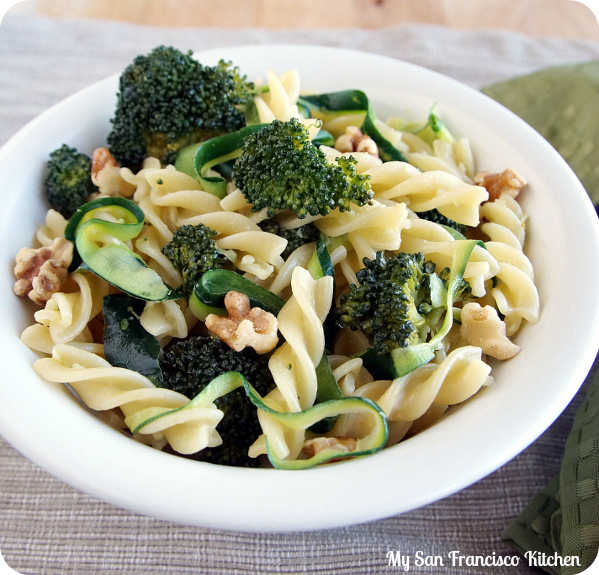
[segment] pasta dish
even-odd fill
[[[89,157],[66,144],[50,154],[44,187],[50,207],[36,234],[36,246],[22,248],[16,256],[14,292],[41,306],[20,339],[43,356],[32,367],[45,380],[64,384],[111,426],[154,448],[216,464],[297,469],[373,454],[425,430],[492,382],[492,362],[510,360],[521,350],[514,340],[523,324],[539,321],[539,297],[531,264],[524,252],[527,218],[517,200],[527,180],[508,166],[476,168],[468,139],[452,134],[432,104],[429,116],[417,121],[396,117],[380,120],[364,92],[355,89],[316,95],[301,91],[299,74],[292,70],[250,83],[230,62],[207,67],[174,48],[161,47],[136,59],[121,75],[115,113],[106,143]]]

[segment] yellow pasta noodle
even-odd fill
[[[188,398],[172,390],[157,388],[145,377],[133,371],[112,366],[102,357],[76,347],[67,345],[58,345],[53,348],[52,358],[38,359],[33,366],[37,373],[49,381],[69,384],[88,407],[100,411],[109,410],[119,407],[127,418],[134,418],[136,413],[151,409],[156,414],[183,407],[190,402]],[[224,414],[212,404],[187,410],[181,410],[171,416],[159,418],[155,424],[150,423],[136,432],[143,434],[162,434],[175,450],[184,454],[194,453],[205,448],[219,445],[222,441],[215,428]]]
[[[57,344],[65,344],[73,341],[94,342],[88,328],[89,322],[100,313],[102,306],[102,298],[109,293],[109,285],[103,280],[92,274],[77,273],[72,275],[72,279],[78,289],[68,293],[61,292],[55,293],[47,303],[44,309],[38,311],[33,315],[37,323],[29,327],[23,332],[21,339],[24,343],[33,349],[47,354],[51,353],[53,346]]]

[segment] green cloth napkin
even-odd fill
[[[591,565],[597,556],[599,548],[599,359],[587,379],[588,390],[584,401],[576,414],[572,429],[567,439],[561,470],[543,491],[533,497],[518,519],[503,533],[502,537],[524,554],[529,551],[553,557],[556,552],[563,557],[579,557],[580,567],[542,567],[553,575],[577,575]],[[537,130],[559,151],[579,177],[595,205],[599,205],[599,61],[552,68],[487,87],[482,91],[512,110]]]
[[[583,184],[595,205],[599,204],[599,61],[592,61],[587,63],[550,68],[530,75],[520,77],[483,88],[483,92],[513,111],[533,127],[551,143],[570,165]]]

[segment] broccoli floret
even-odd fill
[[[276,210],[292,209],[300,219],[310,215],[324,215],[337,208],[341,211],[349,211],[351,203],[363,205],[371,200],[373,193],[367,176],[358,174],[354,157],[340,157],[337,164],[329,164],[324,153],[311,143],[307,129],[297,118],[287,122],[275,121],[246,139],[242,152],[233,169],[233,179],[255,212],[268,207],[269,218],[273,216]]]
[[[52,208],[60,213],[66,218],[70,218],[77,209],[86,202],[88,196],[98,190],[91,180],[91,160],[87,155],[80,153],[75,149],[64,144],[50,154],[50,159],[47,164],[47,175],[45,181],[48,200]]]
[[[168,345],[165,349],[161,364],[164,377],[165,387],[182,393],[192,399],[214,378],[228,371],[236,371],[243,374],[260,395],[264,396],[274,388],[275,384],[268,367],[268,356],[257,354],[251,347],[239,352],[232,350],[221,340],[209,337],[192,337],[185,340],[179,340]],[[261,433],[261,429],[255,408],[241,387],[216,400],[215,405],[224,412],[224,417],[218,425],[217,429],[223,440],[223,444],[214,448],[208,448],[199,453],[198,457],[203,461],[234,466],[257,467],[260,461],[247,455],[249,447]]]
[[[351,285],[348,293],[342,295],[337,313],[339,327],[349,326],[353,329],[360,329],[368,338],[375,351],[381,355],[396,349],[420,342],[429,330],[424,315],[433,310],[430,298],[430,276],[434,273],[435,263],[425,260],[422,253],[412,254],[401,253],[388,259],[379,251],[373,259],[364,258],[365,267],[356,273],[360,286]]]
[[[321,233],[316,226],[310,223],[295,229],[284,229],[273,219],[268,219],[261,222],[259,225],[263,231],[277,235],[288,241],[287,246],[281,255],[285,260],[298,248],[305,244],[317,241]]]
[[[181,273],[183,280],[181,285],[177,289],[186,299],[190,296],[196,283],[206,271],[225,267],[229,262],[228,258],[220,251],[214,238],[218,233],[202,224],[194,225],[184,225],[177,229],[171,241],[162,249],[162,253],[168,258],[176,269]]]
[[[148,156],[158,157],[163,163],[173,163],[178,150],[186,146],[221,134],[238,130],[246,124],[243,109],[252,96],[253,85],[247,81],[232,64],[222,61],[215,67],[204,66],[194,59],[191,51],[184,53],[172,47],[159,46],[147,55],[140,55],[124,71],[120,79],[115,116],[112,120],[113,128],[107,139],[110,150],[121,165],[138,166]]]
[[[450,219],[444,216],[436,209],[434,209],[427,211],[417,213],[418,217],[444,226],[450,227],[457,231],[461,234],[464,235],[468,227],[467,225],[461,224]]]

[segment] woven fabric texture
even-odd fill
[[[252,534],[193,528],[139,516],[92,498],[51,477],[0,440],[0,548],[7,563],[22,574],[187,574],[298,573],[357,574],[397,572],[397,567],[387,567],[386,553],[391,550],[406,554],[443,555],[454,549],[466,555],[514,555],[514,551],[501,541],[501,532],[559,469],[565,443],[580,396],[541,438],[514,460],[475,485],[451,497],[410,513],[364,525],[310,533]],[[162,43],[198,50],[221,46],[263,43],[305,43],[345,47],[388,55],[431,68],[477,87],[535,71],[553,65],[587,61],[599,57],[599,42],[531,38],[502,32],[461,32],[430,26],[412,25],[375,31],[355,30],[300,30],[294,31],[178,29],[172,30],[106,22],[64,21],[7,15],[0,26],[0,144],[40,112],[80,88],[121,70],[134,56]],[[442,570],[434,567],[412,568],[412,572],[441,573],[467,575],[490,572],[488,567],[445,566]],[[536,573],[523,562],[508,571],[512,575]]]
[[[516,113],[543,135],[560,153],[569,163],[580,179],[595,204],[599,202],[599,113],[599,62],[590,62],[571,66],[561,66],[540,71],[532,75],[517,78],[484,88],[484,92]]]
[[[582,568],[591,565],[597,556],[599,545],[599,370],[596,366],[594,377],[591,382],[586,396],[576,415],[572,430],[568,437],[560,477],[561,533],[562,555],[580,556]],[[570,567],[564,567],[561,575],[574,575],[580,571]]]

